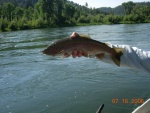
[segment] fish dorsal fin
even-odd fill
[[[122,52],[123,53],[124,52],[124,48],[114,48],[117,53]]]
[[[91,39],[92,38],[88,35],[82,34],[78,35],[82,38],[87,38]]]

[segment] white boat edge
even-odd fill
[[[150,98],[140,106],[135,109],[132,113],[150,113]]]

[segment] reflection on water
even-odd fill
[[[84,34],[86,33],[95,39],[104,42],[109,42],[113,44],[127,44],[132,46],[136,46],[140,48],[145,50],[149,50],[150,34],[149,30],[150,28],[150,24],[135,24],[133,25],[106,25],[96,26],[74,27],[55,28],[45,29],[30,30],[0,33],[0,80],[0,108],[2,113],[73,113],[95,113],[98,108],[101,104],[105,104],[103,112],[106,113],[125,113],[133,111],[139,104],[123,103],[121,99],[128,99],[129,103],[133,98],[142,98],[145,100],[150,97],[150,86],[148,85],[150,80],[150,76],[143,72],[137,70],[126,68],[119,68],[119,67],[101,62],[96,59],[84,58],[56,58],[44,55],[40,52],[48,45],[54,41],[65,37],[69,37],[70,34],[75,31]],[[112,103],[112,99],[116,99],[120,100],[116,104]]]

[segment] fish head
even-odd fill
[[[50,44],[47,48],[43,50],[43,53],[47,55],[54,56],[63,56],[66,50],[67,50],[66,46],[67,44],[65,43],[68,43],[68,39],[62,39],[64,40],[59,40]]]
[[[59,47],[58,46],[55,42],[50,45],[45,49],[43,51],[44,54],[52,56],[59,56],[59,53],[60,55],[62,50],[63,52],[63,49]]]

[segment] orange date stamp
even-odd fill
[[[124,98],[121,99],[115,98],[112,99],[112,104],[120,104],[118,103],[125,104],[143,104],[144,103],[144,99],[142,98],[130,98],[132,99]]]

